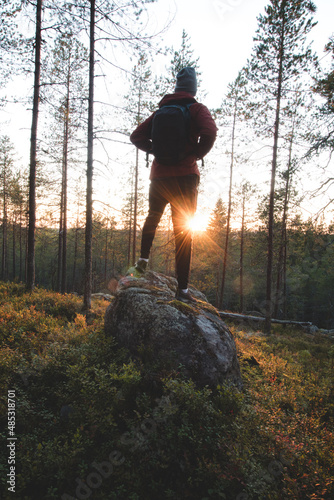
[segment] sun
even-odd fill
[[[192,231],[197,232],[204,232],[207,228],[209,220],[209,216],[203,213],[196,213],[194,217],[189,220],[189,226]]]

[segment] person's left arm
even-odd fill
[[[210,112],[207,107],[200,103],[195,110],[194,116],[196,128],[196,132],[199,137],[196,150],[196,155],[198,159],[203,159],[212,148],[216,139],[217,132],[218,130]]]

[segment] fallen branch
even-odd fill
[[[244,314],[233,313],[221,312],[220,310],[219,314],[221,318],[226,318],[239,320],[243,321],[247,321],[264,322],[265,318],[260,316],[242,315]],[[271,319],[272,323],[287,325],[299,326],[306,329],[310,330],[315,329],[319,329],[310,322],[301,322],[289,320]]]
[[[287,325],[297,326],[303,328],[307,333],[314,334],[322,334],[334,339],[334,329],[325,329],[319,328],[315,325],[310,322],[301,322],[289,320],[271,319],[272,323]],[[246,315],[235,313],[231,313],[219,311],[220,318],[228,318],[234,320],[238,320],[244,322],[248,321],[251,322],[264,322],[265,318],[260,316]]]

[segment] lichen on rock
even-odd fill
[[[175,299],[177,284],[176,279],[149,270],[141,279],[125,277],[120,280],[115,299],[107,309],[105,317],[105,333],[115,338],[120,346],[127,349],[132,359],[144,362],[146,350],[150,353],[150,357],[161,370],[179,370],[181,365],[183,375],[193,380],[200,387],[215,387],[222,382],[230,382],[240,387],[242,386],[234,338],[226,325],[220,318],[217,311],[197,289],[190,287],[191,293],[197,300],[196,304],[181,302]]]

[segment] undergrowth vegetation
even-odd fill
[[[295,499],[329,500],[334,497],[333,424],[334,420],[333,343],[324,336],[311,336],[297,330],[277,329],[271,337],[230,327],[236,341],[244,386],[242,392],[225,385],[213,390],[196,388],[191,381],[182,379],[179,373],[156,373],[150,364],[141,365],[128,359],[127,352],[118,348],[113,339],[105,337],[103,326],[104,311],[109,303],[95,299],[90,320],[82,314],[80,298],[38,289],[29,295],[20,284],[1,284],[0,288],[0,314],[1,454],[0,471],[2,499],[17,498],[21,500],[56,499],[141,500],[172,499],[210,500]],[[16,409],[16,493],[8,492],[7,411],[7,390],[15,391]]]

